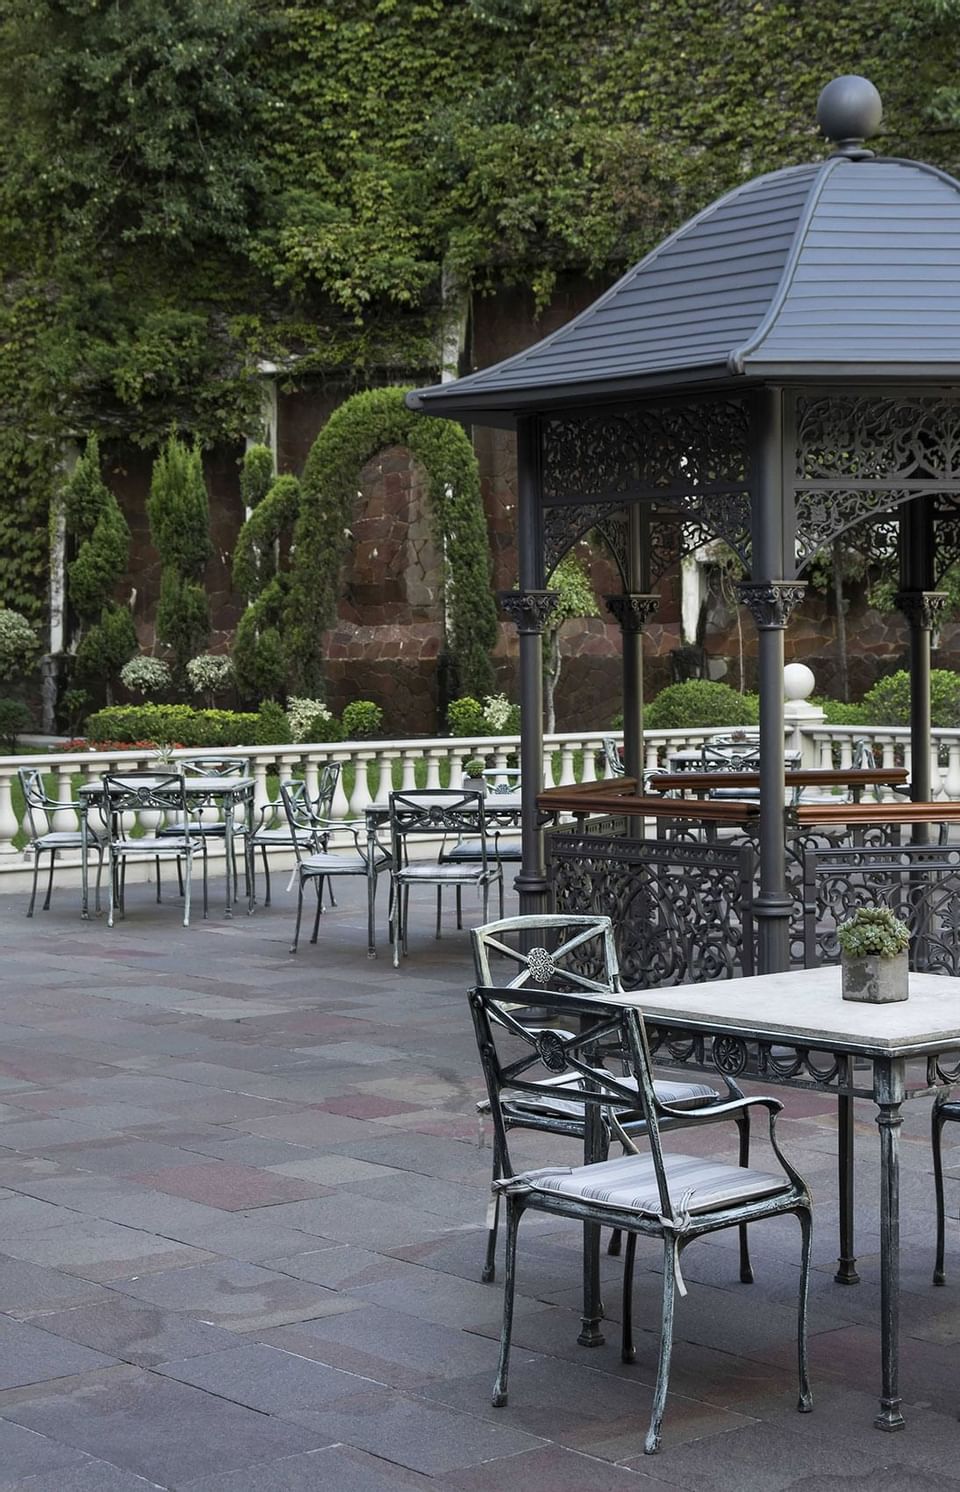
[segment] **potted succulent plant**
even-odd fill
[[[469,783],[470,787],[476,789],[483,789],[485,781],[482,775],[486,764],[483,758],[475,756],[467,759],[463,766],[463,781],[465,785]]]
[[[857,909],[853,917],[838,927],[837,934],[841,949],[843,999],[875,1003],[886,1003],[906,1000],[908,996],[908,961],[909,929],[889,908],[878,906],[865,906]]]

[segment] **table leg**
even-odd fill
[[[232,874],[233,858],[233,802],[231,797],[227,797],[224,802],[224,826],[226,893],[226,900],[225,917],[232,918],[232,909],[233,879]]]
[[[577,1339],[579,1344],[588,1347],[600,1346],[605,1342],[600,1327],[603,1316],[600,1285],[600,1253],[601,1229],[596,1223],[583,1223],[583,1309],[581,1329]],[[598,1104],[587,1104],[585,1108],[584,1143],[584,1164],[591,1164],[603,1158],[604,1140]]]
[[[88,854],[88,824],[89,804],[84,796],[80,795],[79,801],[80,805],[81,860],[81,878],[82,898],[81,915],[83,919],[88,919],[89,915]]]
[[[368,958],[376,958],[376,942],[375,927],[377,880],[375,864],[376,860],[376,841],[368,831],[368,841],[367,850],[368,854],[367,877],[368,905]]]
[[[899,1298],[900,1294],[899,1201],[899,1134],[902,1121],[901,1108],[905,1092],[903,1059],[874,1059],[875,1082],[874,1091],[880,1140],[881,1178],[880,1209],[881,1237],[881,1322],[882,1392],[880,1412],[874,1423],[880,1429],[891,1431],[902,1428],[904,1423],[899,1392]]]
[[[841,1094],[838,1098],[838,1170],[840,1254],[835,1282],[852,1285],[859,1283],[854,1250],[854,1111],[853,1100],[850,1096]]]

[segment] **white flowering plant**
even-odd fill
[[[292,742],[299,742],[311,739],[318,740],[326,738],[326,732],[317,733],[317,727],[326,725],[333,721],[332,713],[322,700],[304,697],[289,697],[287,701],[287,716]]]
[[[233,680],[233,663],[228,655],[201,654],[189,660],[186,665],[186,673],[194,692],[213,696],[225,689]]]
[[[520,723],[520,707],[511,703],[503,693],[484,697],[483,714],[485,725],[491,735],[514,734],[519,733]]]
[[[39,650],[39,640],[35,631],[25,616],[10,608],[0,607],[0,678],[6,679],[25,671],[30,665]]]
[[[128,661],[121,670],[120,678],[124,688],[133,693],[137,693],[145,697],[156,694],[170,687],[172,680],[170,667],[165,661],[149,655],[138,655]]]

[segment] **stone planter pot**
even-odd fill
[[[909,998],[908,978],[909,970],[908,952],[904,951],[892,958],[870,955],[858,957],[843,955],[841,959],[843,999],[871,1003],[889,1003],[903,1001]]]

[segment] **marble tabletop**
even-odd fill
[[[840,968],[835,966],[676,986],[672,988],[604,996],[604,1003],[638,1004],[648,1025],[682,1024],[686,1029],[727,1030],[735,1034],[836,1049],[843,1048],[894,1056],[960,1048],[960,978],[911,972],[908,1001],[880,1005],[842,1000]]]

